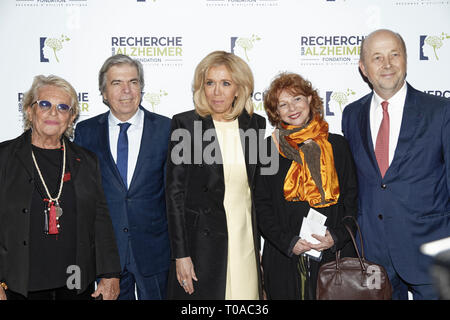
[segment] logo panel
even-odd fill
[[[353,101],[356,96],[356,92],[349,88],[345,90],[339,91],[326,91],[325,94],[325,111],[324,109],[325,116],[332,116],[341,115],[346,105]]]
[[[71,39],[63,34],[59,37],[52,38],[48,37],[39,37],[40,51],[40,62],[48,63],[55,61],[58,63],[60,62],[60,56],[63,49],[65,45]]]
[[[138,60],[142,63],[157,66],[174,66],[178,67],[183,65],[183,37],[179,36],[119,36],[111,38],[111,46],[112,55],[119,54],[124,54]]]
[[[446,46],[449,46],[450,40],[449,42],[450,36],[446,33],[443,32],[439,35],[420,35],[419,40],[419,45],[420,49],[419,54],[419,58],[421,61],[428,60],[433,60],[438,61],[440,56],[443,57],[440,53],[440,49]]]
[[[168,94],[165,90],[159,90],[159,92],[148,92],[144,94],[143,99],[146,103],[147,102],[150,106],[151,104],[152,112],[155,112],[155,107],[159,105],[161,103],[161,99],[165,96],[169,95]]]
[[[251,37],[231,37],[231,53],[232,53],[239,56],[244,59],[248,62],[250,62],[249,53],[254,47],[256,41],[260,41],[262,39],[258,36],[253,34],[252,35]]]
[[[300,35],[300,65],[316,65],[357,65],[359,61],[360,49],[360,45],[365,36],[361,35]]]

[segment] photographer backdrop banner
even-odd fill
[[[263,99],[264,93],[273,78],[282,71],[296,72],[310,80],[323,99],[326,120],[330,123],[330,132],[340,133],[342,110],[346,105],[370,92],[369,86],[363,81],[358,68],[360,44],[364,36],[377,28],[388,28],[400,33],[406,42],[408,57],[408,81],[419,90],[450,98],[450,0],[201,0],[2,0],[0,4],[0,34],[2,45],[1,78],[2,113],[0,119],[0,141],[14,138],[22,132],[21,98],[31,85],[34,76],[40,74],[56,74],[68,80],[78,91],[81,109],[79,121],[109,110],[102,102],[98,87],[98,72],[105,59],[116,53],[126,54],[141,61],[145,71],[145,85],[142,105],[149,110],[171,117],[176,114],[193,108],[191,84],[195,67],[204,56],[216,49],[233,52],[247,61],[254,73],[255,87],[253,98],[256,112],[264,116]],[[269,125],[267,135],[272,131]]]

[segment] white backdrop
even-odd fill
[[[34,76],[38,74],[56,74],[68,80],[78,92],[82,109],[80,121],[106,111],[107,107],[102,103],[97,84],[98,71],[106,58],[114,53],[124,53],[140,60],[144,64],[146,86],[142,104],[148,109],[170,117],[175,114],[193,108],[191,85],[195,67],[204,56],[215,50],[232,51],[248,62],[255,76],[255,90],[253,98],[256,111],[265,116],[262,104],[263,93],[273,78],[281,71],[297,72],[311,81],[324,101],[331,132],[340,132],[341,111],[347,104],[361,97],[370,91],[358,72],[358,56],[361,39],[376,28],[388,28],[398,32],[404,37],[408,52],[408,81],[418,89],[450,98],[450,0],[172,0],[2,0],[0,6],[0,36],[2,40],[1,78],[2,114],[0,118],[0,141],[14,138],[22,132],[20,101],[23,92],[29,89]]]
[[[284,71],[296,72],[310,80],[324,101],[326,118],[330,125],[330,131],[340,133],[342,109],[349,103],[367,94],[371,90],[363,81],[358,70],[359,45],[363,36],[378,28],[388,28],[400,33],[406,42],[408,57],[408,80],[416,89],[450,98],[450,0],[0,0],[1,77],[0,82],[1,104],[0,129],[0,141],[14,138],[23,132],[20,102],[23,93],[30,88],[34,76],[40,74],[56,74],[68,80],[78,92],[82,110],[79,121],[107,111],[98,90],[98,71],[107,57],[115,53],[124,53],[140,60],[144,65],[146,85],[142,105],[152,111],[168,116],[193,108],[191,85],[195,67],[202,58],[214,50],[232,51],[248,62],[255,76],[255,91],[253,97],[256,112],[265,116],[262,101],[263,92],[278,73]]]
[[[80,120],[105,112],[108,108],[102,103],[97,84],[98,71],[105,59],[114,53],[125,53],[142,61],[145,71],[145,93],[142,105],[148,109],[170,117],[175,114],[193,108],[191,86],[195,66],[208,53],[215,50],[232,51],[248,62],[255,76],[254,100],[256,111],[265,116],[262,104],[262,95],[272,79],[281,71],[297,72],[310,80],[319,91],[326,108],[326,119],[330,124],[330,132],[340,132],[342,107],[371,91],[360,76],[357,66],[360,40],[376,28],[388,28],[401,33],[406,42],[408,53],[408,81],[418,89],[450,98],[450,0],[174,0],[1,0],[0,5],[0,36],[2,47],[0,90],[3,98],[0,121],[0,141],[16,137],[23,131],[19,103],[23,92],[29,89],[36,74],[56,74],[68,80],[78,92],[82,109]]]

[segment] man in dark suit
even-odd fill
[[[377,30],[366,37],[361,46],[360,69],[373,88],[373,92],[346,107],[343,114],[342,130],[350,145],[357,169],[359,188],[359,207],[358,218],[364,238],[364,247],[367,259],[382,264],[386,269],[393,287],[393,299],[408,299],[408,290],[412,292],[414,299],[434,299],[438,297],[430,277],[429,270],[432,260],[419,252],[419,248],[424,243],[450,236],[450,101],[444,98],[428,95],[416,90],[405,81],[406,73],[406,50],[404,42],[400,35],[388,30]]]
[[[144,85],[143,69],[141,63],[124,55],[115,55],[106,60],[99,73],[99,87],[105,104],[109,106],[110,111],[79,123],[76,128],[74,142],[96,153],[100,162],[102,174],[102,181],[117,239],[122,270],[120,285],[120,299],[128,300],[135,299],[135,284],[137,289],[138,299],[166,299],[167,274],[170,262],[170,250],[168,236],[164,187],[165,166],[170,128],[170,119],[145,110],[140,104]]]

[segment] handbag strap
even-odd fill
[[[355,223],[359,237],[361,246],[361,258],[365,260],[364,248],[363,243],[362,233],[360,229],[359,225],[355,217],[351,216],[345,216],[342,218],[342,222],[346,219],[348,218],[352,220]],[[352,232],[348,226],[344,223],[343,223],[351,238],[356,250],[359,256],[359,252],[356,245],[356,240],[355,240]]]
[[[365,264],[364,266],[363,260],[365,260],[363,245],[362,233],[361,232],[358,224],[356,219],[352,216],[347,216],[343,217],[342,221],[347,218],[351,218],[354,222],[357,228],[360,240],[361,246],[361,255],[360,253],[357,246],[356,241],[350,228],[344,223],[343,224],[350,236],[354,247],[361,265],[362,270],[365,271],[366,269]],[[338,258],[338,255],[336,255],[336,259],[339,259]],[[337,260],[336,260],[336,264],[338,265],[338,264]],[[339,256],[340,258],[340,254],[339,252]]]

